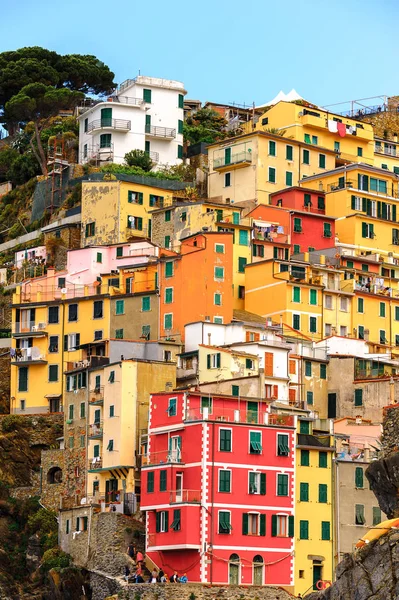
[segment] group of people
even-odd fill
[[[130,566],[125,566],[125,572],[124,577],[127,582],[134,583],[144,583],[145,581],[143,575],[143,565],[144,557],[141,551],[137,551],[133,543],[129,543],[127,550],[127,554],[135,564],[135,569],[133,575],[129,567]],[[147,580],[148,583],[188,583],[188,578],[186,573],[180,577],[176,570],[169,578],[168,574],[164,572],[162,568],[158,571],[155,567],[151,573],[149,578]]]

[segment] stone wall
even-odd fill
[[[207,586],[199,584],[126,584],[122,582],[107,578],[98,573],[91,573],[90,578],[92,593],[92,600],[103,600],[108,598],[114,600],[149,600],[190,600],[194,598],[198,600],[218,600],[222,599],[229,600],[290,600],[293,596],[281,588],[272,587],[242,586]]]
[[[60,237],[55,237],[53,229],[51,232],[44,232],[44,243],[49,254],[48,259],[48,263],[54,266],[57,271],[65,269],[67,264],[67,254],[68,250],[76,249],[80,249],[81,233],[81,229],[80,224],[74,224],[68,227],[59,228]]]
[[[0,414],[9,414],[10,410],[10,374],[11,370],[10,353],[10,347],[0,348]]]
[[[41,501],[45,507],[57,511],[60,507],[62,502],[62,498],[64,494],[65,482],[64,483],[65,475],[65,457],[64,450],[58,449],[54,449],[50,450],[42,451],[41,466],[42,471],[41,492]],[[58,469],[62,472],[57,474]]]
[[[87,440],[86,435],[87,431],[88,405],[88,401],[89,393],[88,388],[82,388],[75,391],[65,393],[64,398],[64,415],[65,419],[64,424],[65,456],[65,466],[63,508],[69,508],[80,504],[81,499],[86,496],[87,453]],[[73,405],[73,420],[69,420],[70,405]]]
[[[380,458],[386,458],[399,451],[399,404],[384,407],[383,432],[381,439],[382,450],[380,454]]]

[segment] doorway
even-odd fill
[[[316,585],[318,581],[322,579],[322,565],[314,564],[313,562],[313,590],[317,590],[317,589]]]
[[[263,584],[263,573],[264,569],[263,558],[261,555],[256,555],[253,560],[253,585],[260,586],[264,585]]]
[[[108,479],[110,480],[106,480],[106,503],[113,502],[117,501],[118,484],[118,480],[116,479]]]
[[[337,394],[335,393],[328,393],[328,413],[327,418],[330,419],[335,419],[337,415]]]
[[[176,476],[176,502],[182,502],[183,500],[183,474],[181,473],[177,473]]]
[[[229,584],[232,585],[239,585],[240,560],[239,555],[235,554],[232,554],[229,559]]]

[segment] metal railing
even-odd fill
[[[236,164],[241,163],[252,163],[252,154],[247,151],[243,151],[243,152],[232,154],[230,158],[226,162],[226,157],[224,156],[220,158],[215,158],[213,165],[215,169],[222,167]]]
[[[330,184],[328,184],[328,191],[336,191],[347,188],[354,188],[355,186],[354,182],[349,180],[345,181],[340,181]]]
[[[176,130],[172,128],[168,128],[157,126],[153,126],[145,124],[145,133],[156,137],[171,138],[175,138],[176,136]]]
[[[201,492],[198,490],[190,490],[184,489],[182,490],[176,490],[170,491],[170,496],[169,501],[172,505],[172,503],[186,503],[190,502],[195,503],[200,503],[201,499]]]
[[[177,449],[173,450],[166,450],[155,452],[151,452],[143,456],[143,461],[142,461],[144,465],[155,465],[173,463],[182,463],[182,451]]]
[[[89,427],[89,438],[94,439],[102,438],[103,436],[103,422],[101,421],[102,422],[91,424]]]
[[[102,457],[95,457],[88,459],[88,469],[98,469],[102,468],[103,460],[102,462]]]
[[[377,143],[375,145],[375,152],[380,153],[391,156],[397,156],[396,147],[392,148],[387,148],[381,144]]]
[[[157,152],[149,151],[151,152],[146,152],[154,163],[158,163],[159,161],[159,153]]]
[[[13,323],[13,333],[19,333],[38,332],[43,331],[47,328],[47,323],[43,322],[27,321],[22,322],[17,322]]]
[[[122,119],[102,118],[104,119],[99,119],[91,121],[88,125],[87,134],[95,130],[103,128],[108,128],[124,130],[131,130],[131,121]]]
[[[34,346],[29,348],[16,349],[16,354],[12,362],[26,362],[43,361],[47,361],[46,353],[44,353]]]
[[[251,424],[261,424],[266,425],[271,424],[275,424],[276,417],[281,418],[278,424],[289,426],[294,424],[293,418],[289,415],[278,415],[270,414],[264,404],[259,406],[259,410],[235,409],[231,409],[215,407],[210,411],[206,408],[203,409],[197,408],[187,410],[185,421],[191,421],[204,420],[226,422],[231,422]],[[272,398],[276,400],[277,398]]]
[[[104,386],[100,386],[90,390],[89,395],[89,404],[94,405],[99,405],[103,404],[104,400]]]

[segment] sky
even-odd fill
[[[234,0],[203,0],[191,3],[186,0],[130,0],[85,2],[81,0],[69,0],[63,4],[46,0],[6,0],[2,0],[2,31],[0,39],[0,51],[38,45],[65,54],[71,53],[94,54],[111,68],[118,84],[139,74],[182,81],[187,91],[187,97],[207,101],[256,105],[267,103],[281,90],[287,93],[294,87],[302,97],[320,106],[374,96],[399,94],[396,72],[399,56],[399,47],[396,43],[399,12],[399,0],[250,0],[248,4]]]

